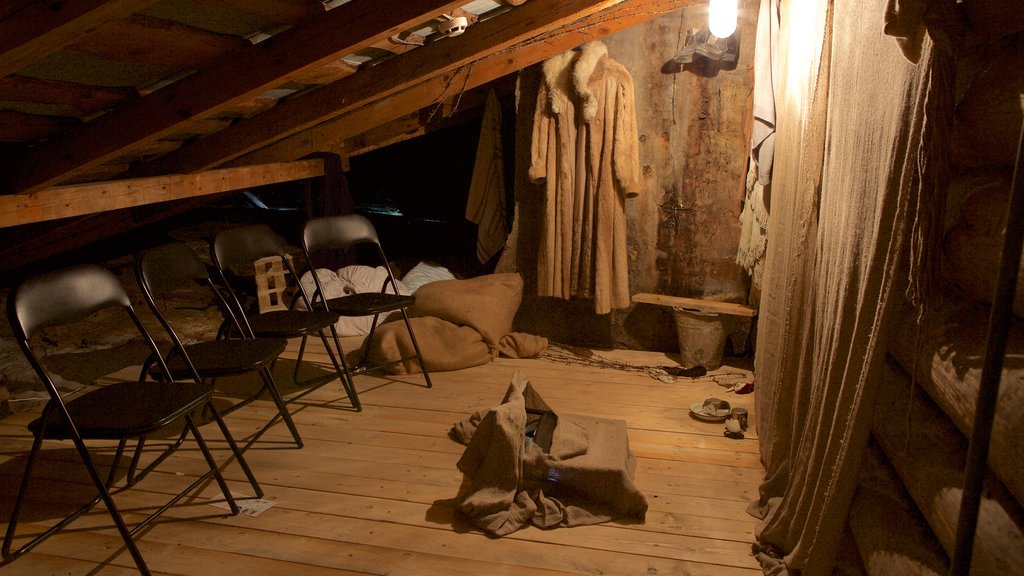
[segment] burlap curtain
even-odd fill
[[[835,3],[824,0],[787,0],[781,3],[777,138],[769,224],[769,242],[760,307],[756,359],[758,432],[767,475],[751,511],[764,520],[757,530],[759,557],[767,574],[799,571],[803,576],[830,575],[857,478],[862,453],[867,441],[881,350],[899,255],[908,245],[912,218],[920,202],[920,155],[931,46],[926,40],[920,64],[908,62],[893,39],[883,34],[886,0]]]

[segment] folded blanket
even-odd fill
[[[523,280],[519,273],[503,273],[479,276],[475,278],[437,281],[421,286],[415,294],[416,302],[410,309],[410,316],[432,316],[444,319],[461,326],[470,326],[480,333],[487,345],[496,346],[500,339],[511,331],[514,319],[522,300]]]
[[[464,280],[443,280],[424,284],[415,293],[416,303],[408,310],[414,332],[429,371],[455,370],[484,364],[500,354],[510,357],[521,358],[539,356],[547,347],[547,338],[510,331],[521,301],[523,281],[517,272],[486,275]],[[404,323],[394,315],[378,328],[370,345],[369,358],[373,364],[395,361],[413,355],[413,347]],[[407,360],[391,366],[391,372],[396,374],[419,373],[422,369],[416,360]]]
[[[410,320],[428,371],[449,371],[481,365],[493,360],[489,346],[484,342],[480,333],[468,326],[460,326],[436,317],[417,317]],[[404,322],[400,320],[386,323],[377,328],[369,353],[370,365],[377,365],[407,357],[402,363],[391,365],[390,372],[394,374],[413,374],[423,372],[419,362],[413,357],[415,352]]]
[[[457,466],[466,477],[457,497],[460,512],[481,529],[495,536],[507,535],[529,524],[544,528],[565,527],[593,524],[624,517],[643,521],[647,508],[646,499],[632,482],[635,459],[629,450],[625,421],[558,413],[550,451],[546,452],[527,435],[528,409],[546,405],[526,379],[516,370],[502,404],[495,408],[477,413],[453,426],[451,437],[468,445]]]

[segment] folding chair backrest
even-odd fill
[[[228,271],[236,275],[251,277],[254,273],[254,263],[261,258],[276,256],[283,258],[287,256],[286,246],[280,236],[267,226],[263,225],[253,225],[227,229],[217,234],[214,239],[211,253],[215,263],[221,270]]]
[[[297,284],[298,276],[292,262],[287,245],[279,235],[266,225],[250,225],[224,230],[215,236],[211,245],[211,256],[222,277],[223,282],[229,289],[239,309],[246,309],[242,297],[258,298],[258,289],[256,283],[256,265],[259,260],[270,257],[279,257],[287,273],[282,278],[292,277]],[[311,307],[303,290],[298,290],[297,294],[305,302],[306,308]]]
[[[303,228],[303,245],[307,260],[312,261],[315,253],[322,250],[343,250],[363,244],[372,244],[375,250],[376,264],[384,267],[388,275],[386,282],[390,284],[394,293],[398,293],[398,288],[388,260],[383,251],[375,228],[367,217],[356,214],[347,214],[314,218],[306,222]],[[317,280],[317,289],[322,291],[322,287]]]
[[[146,251],[138,256],[136,270],[141,287],[156,298],[190,284],[198,282],[203,284],[208,278],[208,272],[203,262],[187,244],[174,242]]]
[[[201,285],[211,292],[226,321],[235,328],[245,333],[243,324],[238,317],[234,308],[214,282],[206,265],[191,247],[181,242],[173,242],[140,253],[136,258],[136,278],[150,308],[179,348],[182,344],[166,315],[162,313],[157,302],[163,295],[189,285],[193,286]]]
[[[59,401],[59,395],[51,376],[42,362],[32,349],[30,341],[39,330],[46,327],[73,324],[84,320],[99,311],[110,308],[120,308],[128,315],[152,352],[158,352],[157,345],[138,317],[120,280],[110,271],[97,265],[87,264],[44,274],[29,278],[14,288],[8,298],[7,307],[9,322],[23,352],[43,382],[53,399]],[[166,366],[160,357],[159,362],[166,372]]]
[[[29,340],[39,329],[49,326],[75,323],[105,308],[117,306],[130,309],[130,300],[118,278],[108,270],[96,265],[83,265],[30,278],[17,286],[8,299],[8,315],[16,336],[20,340]]]
[[[310,253],[323,249],[344,249],[362,243],[370,243],[379,244],[379,238],[373,225],[366,217],[356,214],[341,215],[317,218],[309,220],[303,228],[303,244]]]

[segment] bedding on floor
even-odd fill
[[[622,518],[643,521],[648,507],[646,499],[633,483],[635,459],[629,448],[625,421],[563,413],[555,415],[526,377],[516,370],[500,406],[480,411],[453,425],[449,436],[467,447],[457,465],[465,478],[457,497],[458,511],[479,528],[493,536],[504,536],[531,524],[544,529],[595,524]],[[541,432],[532,435],[536,414],[555,422],[548,450],[542,449]]]
[[[547,339],[539,336],[511,331],[522,297],[523,281],[518,273],[485,274],[474,278],[437,281],[421,286],[415,293],[416,301],[408,310],[416,337],[429,371],[455,370],[483,364],[500,355],[521,358],[539,356],[547,347]],[[393,316],[378,328],[370,345],[369,357],[372,364],[396,361],[402,358],[407,359],[390,367],[393,374],[423,372],[417,360],[412,358],[413,348],[407,331],[398,316]]]
[[[336,271],[324,268],[315,269],[328,299],[341,297],[348,294],[372,292],[380,292],[387,278],[387,269],[382,266],[373,267],[361,265],[350,265]],[[455,275],[445,267],[431,262],[423,261],[415,265],[400,279],[396,279],[399,294],[408,295],[417,291],[421,286],[435,281],[455,279]],[[341,317],[335,326],[340,337],[368,335],[373,321],[373,315],[358,317]],[[310,299],[315,292],[316,286],[311,272],[307,271],[300,278],[300,287]],[[388,293],[395,293],[389,286]]]

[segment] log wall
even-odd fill
[[[1018,99],[1024,88],[1024,74],[1017,65],[1024,54],[1024,18],[1016,13],[1000,15],[993,2],[983,1],[964,8],[971,27],[957,45],[956,94],[953,135],[949,145],[950,171],[945,208],[946,234],[941,246],[931,246],[944,255],[939,289],[929,291],[918,309],[909,305],[895,314],[898,323],[888,344],[888,363],[881,381],[872,434],[884,461],[873,468],[890,467],[900,483],[896,502],[864,500],[859,493],[849,516],[868,574],[945,573],[944,563],[953,552],[963,489],[966,452],[974,424],[975,408],[985,349],[989,309],[997,271],[1012,165],[1023,119]],[[970,574],[1024,574],[1024,468],[1019,440],[1024,422],[1024,397],[1020,385],[1024,375],[1019,359],[1024,342],[1024,323],[1017,317],[1010,332],[996,412]],[[897,550],[887,539],[896,517],[888,525],[870,519],[881,510],[908,510],[913,513],[901,516],[899,529],[904,535]],[[878,474],[861,484],[877,485]],[[919,543],[907,547],[910,535]]]
[[[683,45],[687,29],[701,26],[706,20],[706,5],[685,8],[604,38],[611,57],[628,67],[634,79],[644,188],[639,197],[627,201],[631,293],[647,292],[745,303],[750,284],[744,270],[735,263],[748,143],[749,101],[752,84],[752,53],[757,7],[755,0],[741,0],[740,43],[739,61],[729,66],[699,65],[681,68],[671,60]],[[603,316],[595,315],[589,302],[571,302],[530,297],[537,244],[536,209],[523,199],[537,198],[542,192],[524,178],[529,157],[529,130],[538,72],[535,66],[521,76],[517,137],[517,196],[520,200],[519,264],[527,283],[527,295],[519,318],[522,328],[563,342],[668,351],[678,350],[672,311],[641,304]]]

